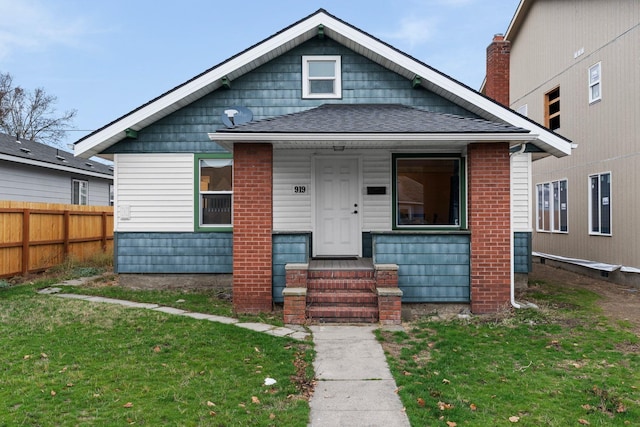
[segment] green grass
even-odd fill
[[[611,324],[603,317],[595,304],[599,296],[586,290],[577,290],[545,283],[536,283],[525,298],[540,303],[541,310],[528,309],[502,313],[496,316],[479,316],[468,320],[432,321],[428,318],[414,323],[407,332],[379,332],[379,338],[383,343],[407,413],[413,425],[444,425],[448,422],[460,426],[513,426],[515,419],[520,426],[558,426],[579,425],[608,426],[640,424],[640,361],[638,338],[622,323]]]
[[[58,282],[59,278],[50,278],[27,284],[0,287],[0,332],[2,347],[0,354],[0,426],[82,425],[215,426],[277,425],[306,426],[309,410],[302,388],[314,377],[310,366],[313,350],[309,344],[271,336],[235,327],[147,310],[125,308],[117,305],[90,303],[37,294],[36,290]],[[189,306],[198,307],[210,303],[197,295],[183,295]],[[277,384],[268,387],[263,384],[266,377],[276,378]]]

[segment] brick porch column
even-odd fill
[[[233,165],[233,303],[236,312],[247,313],[267,312],[272,310],[272,167],[273,153],[271,144],[234,144]]]
[[[494,312],[507,305],[510,300],[510,241],[511,237],[510,224],[510,169],[509,148],[507,143],[479,143],[469,145],[468,154],[469,192],[469,225],[471,232],[471,309],[473,313],[485,313]]]

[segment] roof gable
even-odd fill
[[[126,129],[139,130],[199,99],[221,87],[223,79],[232,81],[318,35],[318,28],[322,27],[324,35],[365,57],[410,80],[419,75],[422,86],[486,120],[506,123],[529,130],[539,138],[534,143],[555,156],[563,156],[570,153],[571,147],[567,140],[517,114],[461,83],[351,25],[320,9],[316,12],[188,81],[76,142],[75,151],[78,156],[87,157],[98,154],[125,137]]]

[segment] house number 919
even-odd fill
[[[293,193],[296,194],[306,194],[307,192],[307,186],[303,185],[294,185],[293,188]]]

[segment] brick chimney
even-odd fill
[[[504,39],[504,35],[500,34],[496,34],[493,38],[492,42],[487,48],[486,72],[485,93],[486,95],[505,106],[509,107],[509,89],[510,67],[510,42]]]

